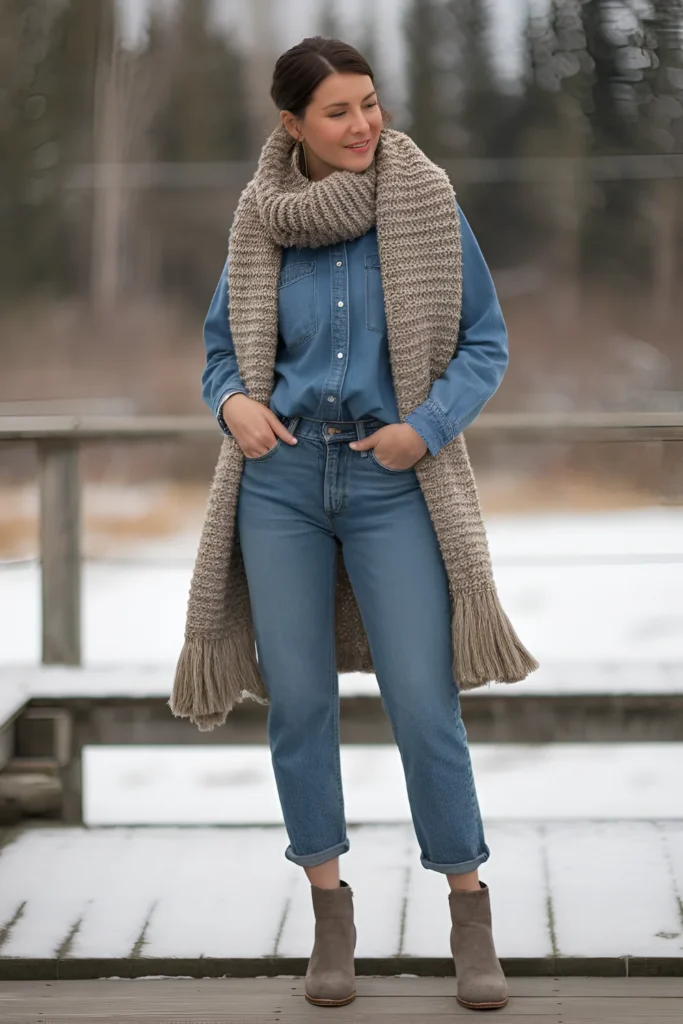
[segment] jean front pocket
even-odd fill
[[[282,439],[278,437],[274,446],[262,455],[253,457],[245,455],[244,457],[247,462],[259,462],[264,461],[272,457],[281,445]]]
[[[366,322],[367,329],[382,333],[386,330],[386,320],[379,254],[372,254],[365,257]]]
[[[394,469],[386,466],[379,461],[374,453],[374,449],[369,449],[370,458],[374,463],[378,467],[385,472],[389,473],[398,474],[410,472],[413,468],[412,466],[402,469]]]
[[[278,286],[278,322],[279,332],[287,349],[294,350],[310,340],[316,335],[318,328],[316,304],[316,263],[312,261],[292,261],[284,264],[281,269]]]

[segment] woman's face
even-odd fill
[[[323,80],[315,91],[302,119],[296,119],[286,111],[281,112],[281,119],[295,139],[303,137],[310,177],[316,181],[335,170],[365,171],[372,163],[383,123],[377,95],[370,76],[354,73],[333,73]]]

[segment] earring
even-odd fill
[[[305,170],[305,175],[308,180],[310,177],[308,169],[306,151],[303,139],[301,135],[299,137],[299,144],[301,148],[303,154]]]

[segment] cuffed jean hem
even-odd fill
[[[427,869],[449,874],[463,874],[473,871],[489,859],[490,852],[484,852],[475,859],[465,862],[447,865],[434,863],[426,860],[421,853],[420,857],[421,864]]]
[[[344,853],[348,852],[351,844],[348,838],[342,842],[321,852],[307,855],[295,855],[290,844],[285,851],[285,857],[294,863],[303,867],[311,867],[319,865]]]

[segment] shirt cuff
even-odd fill
[[[236,388],[224,393],[219,400],[216,407],[216,417],[222,431],[228,436],[233,436],[229,428],[225,422],[222,415],[222,407],[224,402],[232,395],[236,393],[242,393],[248,396],[248,392],[244,389],[238,389]]]
[[[428,398],[418,406],[405,418],[405,422],[412,426],[426,443],[431,454],[436,455],[441,448],[452,440],[456,435],[450,423],[440,408],[433,400]]]

